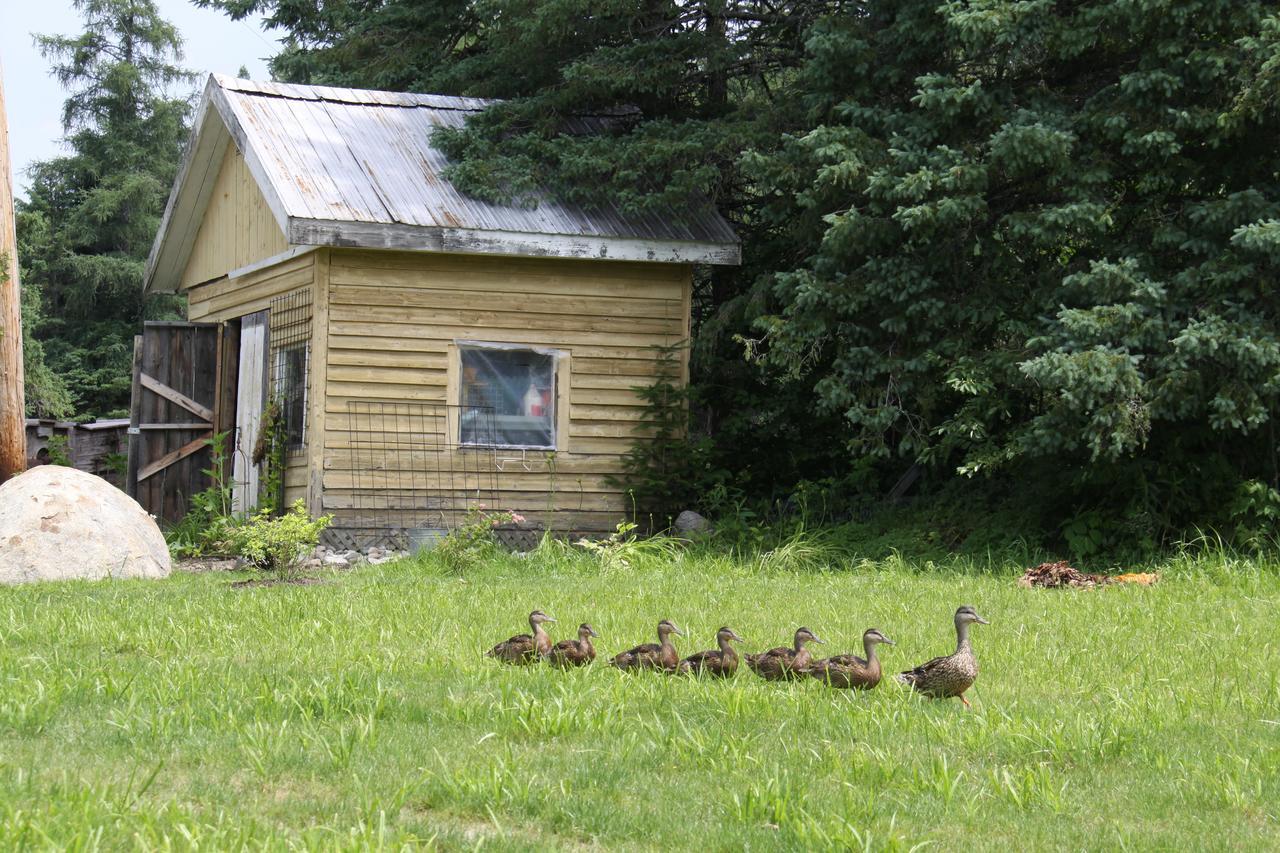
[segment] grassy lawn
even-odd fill
[[[177,575],[163,582],[68,583],[0,589],[0,847],[390,847],[432,841],[440,847],[667,849],[911,848],[1276,849],[1280,844],[1280,575],[1274,565],[1216,557],[1171,561],[1157,587],[1032,592],[1015,586],[1016,567],[865,562],[822,573],[709,555],[646,559],[627,570],[546,553],[489,562],[461,579],[410,561],[333,576],[314,586],[232,589],[227,574]],[[602,657],[650,638],[657,619],[668,616],[690,632],[680,651],[710,648],[715,628],[728,623],[747,639],[746,651],[781,644],[801,622],[827,639],[824,654],[857,650],[862,629],[876,625],[898,643],[882,655],[895,670],[952,650],[951,613],[969,602],[993,623],[974,629],[983,674],[969,695],[975,708],[918,698],[893,684],[853,696],[813,682],[773,685],[742,671],[731,683],[617,673],[605,666],[571,672],[502,666],[480,656],[491,643],[518,631],[535,606],[559,618],[552,638],[565,638],[582,619],[596,624]]]

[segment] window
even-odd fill
[[[462,445],[549,449],[556,448],[556,384],[558,353],[554,351],[493,344],[459,344],[459,441]]]
[[[300,450],[305,447],[305,437],[307,398],[307,384],[309,353],[309,343],[275,350],[273,372],[275,379],[274,394],[281,405],[287,449],[291,451]]]
[[[312,308],[311,289],[304,288],[275,298],[271,301],[269,311],[269,335],[271,382],[271,399],[280,404],[287,451],[293,453],[306,447],[306,429]]]

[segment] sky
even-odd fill
[[[71,0],[0,0],[0,66],[3,72],[15,193],[24,196],[27,188],[26,168],[30,163],[62,154],[61,108],[66,94],[49,74],[49,62],[41,56],[33,43],[32,33],[70,35],[81,32],[81,20]],[[200,74],[199,87],[210,72],[236,74],[243,64],[253,79],[269,79],[266,58],[277,51],[276,39],[262,28],[258,19],[235,23],[219,11],[197,8],[186,0],[155,0],[163,17],[176,26],[185,43],[182,65]]]

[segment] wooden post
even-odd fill
[[[0,484],[26,469],[25,410],[23,358],[23,347],[13,191],[2,70],[0,70],[0,263],[0,387]]]
[[[143,336],[137,335],[134,339],[132,369],[132,383],[130,413],[130,425],[128,431],[128,455],[126,477],[126,493],[137,501],[139,476],[143,449],[143,437],[140,429],[141,419],[141,367],[143,343]]]

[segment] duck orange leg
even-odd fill
[[[972,707],[968,700],[967,700],[963,694],[957,696],[966,708],[970,708]]]

